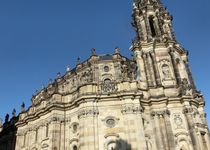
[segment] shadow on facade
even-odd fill
[[[15,125],[18,120],[18,116],[13,116],[9,121],[9,115],[7,114],[5,118],[5,122],[1,127],[1,123],[0,126],[0,150],[15,150],[16,138],[17,129]]]
[[[122,139],[119,139],[115,141],[109,143],[107,147],[107,150],[131,150],[132,148],[131,144],[130,144],[126,141]]]

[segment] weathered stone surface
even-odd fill
[[[128,59],[120,54],[120,49],[116,47],[114,55],[97,55],[94,49],[91,50],[91,57],[87,60],[81,63],[79,58],[75,68],[71,69],[68,67],[65,75],[58,74],[57,78],[53,81],[51,80],[48,86],[44,88],[32,97],[32,104],[26,111],[23,104],[17,121],[14,127],[17,127],[17,133],[15,137],[16,141],[16,150],[108,150],[210,150],[210,135],[205,116],[204,108],[204,101],[202,95],[196,90],[189,67],[187,59],[187,53],[177,42],[173,33],[172,24],[172,18],[167,11],[162,5],[159,0],[135,0],[133,3],[133,26],[136,28],[137,36],[133,42],[131,49],[134,54],[134,58]],[[4,131],[8,122],[8,117],[2,130],[0,122],[0,150],[7,150],[3,144],[4,141],[12,138],[5,136]]]

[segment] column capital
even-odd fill
[[[169,110],[167,109],[168,110],[156,111],[152,111],[151,114],[152,117],[156,117],[154,116],[161,117],[170,116],[170,114],[171,114]]]
[[[141,114],[143,112],[143,108],[140,106],[139,106],[132,104],[125,104],[127,105],[123,105],[121,110],[122,114]]]

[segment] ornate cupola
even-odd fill
[[[153,41],[153,39],[155,39],[159,41],[170,40],[175,40],[175,37],[173,33],[172,24],[172,16],[170,16],[169,12],[165,9],[160,1],[161,0],[134,0],[133,7],[133,25],[135,28],[137,32],[137,37],[140,41],[144,43],[147,42],[147,43]]]

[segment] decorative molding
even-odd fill
[[[152,111],[151,116],[154,117],[156,116],[161,117],[170,116],[170,114],[171,114],[169,110],[167,109],[168,110],[156,111]]]
[[[94,116],[99,114],[99,110],[95,108],[90,109],[92,108],[87,109],[89,108],[85,109],[83,109],[78,112],[78,119],[80,119],[86,117]]]
[[[138,114],[143,112],[143,110],[141,106],[139,104],[139,106],[132,104],[125,104],[127,105],[123,105],[121,110],[122,114]]]
[[[193,112],[193,108],[188,107],[184,107],[186,108],[183,108],[183,114],[192,114]]]

